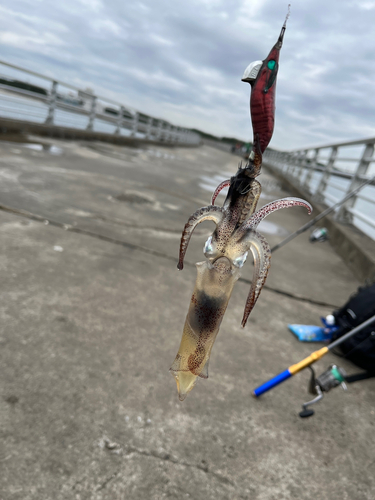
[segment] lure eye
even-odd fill
[[[271,60],[267,63],[267,67],[271,70],[273,70],[274,69],[276,65],[276,61],[275,60]]]

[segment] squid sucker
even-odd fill
[[[191,215],[184,228],[181,239],[178,265],[178,269],[182,271],[184,259],[191,236],[196,226],[207,220],[213,221],[217,227],[204,245],[205,261],[197,263],[197,279],[186,318],[179,350],[170,370],[176,381],[180,401],[184,400],[195,385],[198,377],[208,379],[208,366],[212,348],[217,335],[235,283],[240,277],[240,271],[250,250],[254,261],[253,280],[246,300],[242,323],[244,327],[265,283],[270,266],[271,252],[267,241],[257,230],[258,224],[267,216],[277,210],[295,206],[305,207],[310,215],[312,209],[311,205],[302,199],[290,197],[271,202],[256,211],[257,204],[261,193],[261,185],[255,178],[260,174],[262,155],[273,134],[275,88],[279,55],[285,29],[285,20],[279,39],[266,60],[253,63],[246,69],[243,80],[251,83],[252,89],[250,109],[253,123],[253,150],[245,167],[240,166],[236,174],[231,178],[221,183],[213,193],[211,205],[199,209]],[[229,186],[228,193],[222,207],[218,207],[214,203],[220,191]],[[277,65],[267,64],[271,60]]]

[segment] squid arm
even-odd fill
[[[270,214],[278,210],[295,206],[302,206],[307,208],[309,216],[312,211],[312,206],[306,201],[302,199],[293,197],[288,197],[282,199],[271,202],[264,206],[255,213],[247,220],[241,226],[238,231],[240,232],[244,232],[249,229],[255,229],[264,218]]]
[[[224,216],[224,211],[221,207],[213,206],[207,206],[209,207],[204,207],[198,210],[192,215],[190,217],[184,228],[181,239],[179,255],[179,261],[177,266],[179,270],[183,270],[183,263],[184,259],[191,236],[196,226],[200,223],[207,220],[212,220],[218,225],[222,220]]]
[[[219,184],[219,185],[215,190],[213,194],[211,204],[214,205],[215,203],[215,201],[219,193],[226,187],[230,186],[230,179],[228,179]]]
[[[243,328],[245,326],[248,318],[257,300],[266,280],[270,266],[271,253],[269,245],[265,238],[258,232],[254,230],[263,219],[268,215],[273,212],[283,208],[288,208],[294,206],[303,206],[307,208],[309,215],[312,210],[311,205],[304,200],[297,198],[290,197],[274,201],[264,206],[254,214],[239,228],[238,233],[241,237],[242,244],[246,242],[250,243],[250,249],[253,255],[254,263],[253,279],[249,294],[246,303],[242,323]],[[244,236],[242,234],[246,231]]]
[[[270,268],[271,252],[269,245],[265,238],[257,231],[250,230],[245,239],[251,244],[250,249],[253,255],[254,263],[253,277],[251,287],[246,301],[243,318],[241,323],[242,327],[245,327],[248,318],[257,300],[264,285]]]

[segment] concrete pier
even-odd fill
[[[191,499],[196,500],[246,499],[257,500],[369,500],[375,498],[375,379],[352,384],[346,394],[339,388],[332,390],[316,408],[316,415],[304,421],[297,416],[303,402],[312,398],[307,389],[309,374],[305,371],[255,401],[251,396],[252,389],[321,345],[300,343],[287,329],[287,323],[320,324],[320,318],[343,304],[361,283],[327,242],[310,244],[306,232],[272,256],[270,275],[245,329],[240,324],[253,268],[248,260],[243,269],[243,280],[236,285],[212,353],[209,380],[199,382],[183,403],[178,400],[176,385],[168,370],[176,354],[196,275],[194,263],[203,260],[202,247],[212,228],[208,222],[199,226],[193,235],[182,273],[176,269],[180,234],[191,212],[210,203],[210,188],[236,172],[238,158],[207,146],[192,148],[145,146],[139,149],[99,142],[69,141],[28,136],[27,143],[0,142],[0,267],[1,271],[0,394],[0,500],[123,500]],[[304,208],[292,208],[272,214],[259,228],[272,246],[309,220]],[[258,177],[264,189],[261,204],[290,195],[267,169]],[[353,374],[359,369],[330,353],[315,366],[319,374],[334,362]]]

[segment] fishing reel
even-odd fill
[[[347,375],[344,369],[340,368],[336,365],[333,364],[317,378],[314,370],[311,366],[307,367],[311,370],[311,377],[309,382],[308,391],[316,397],[302,405],[302,411],[298,414],[302,418],[306,418],[314,415],[314,410],[308,407],[319,402],[323,399],[324,392],[328,392],[332,389],[340,385],[345,390],[347,390],[346,379]]]

